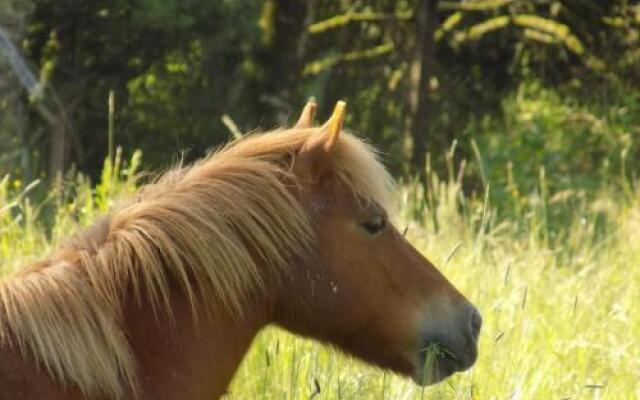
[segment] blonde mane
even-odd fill
[[[131,392],[138,393],[135,357],[123,331],[123,301],[128,289],[137,301],[150,304],[154,311],[171,313],[168,288],[174,282],[189,300],[195,315],[221,307],[238,316],[242,315],[247,298],[263,291],[266,274],[282,274],[290,265],[290,259],[313,247],[313,233],[306,212],[296,196],[298,182],[290,167],[296,153],[317,128],[281,130],[269,133],[249,135],[230,144],[191,166],[179,166],[169,171],[156,181],[141,188],[135,197],[122,204],[87,231],[76,237],[46,260],[32,265],[0,282],[0,341],[2,346],[16,346],[60,381],[75,384],[88,396],[105,395],[116,400]],[[384,206],[388,205],[391,179],[369,146],[352,135],[341,134],[331,170],[360,197],[372,199]]]

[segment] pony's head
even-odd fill
[[[284,277],[275,307],[277,322],[287,329],[328,342],[371,363],[411,376],[419,384],[426,385],[438,382],[456,372],[470,368],[477,358],[477,341],[482,319],[475,307],[424,257],[410,244],[389,220],[387,199],[392,187],[389,175],[368,146],[353,136],[341,132],[345,105],[340,101],[328,122],[323,127],[311,128],[316,104],[308,103],[294,129],[314,129],[293,157],[291,170],[299,183],[300,200],[309,218],[314,234],[314,245]]]

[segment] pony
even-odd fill
[[[322,126],[313,126],[316,104],[309,101],[293,128],[245,135],[189,166],[179,165],[148,184],[85,231],[73,237],[47,257],[0,281],[0,399],[61,399],[210,399],[222,396],[256,333],[268,324],[276,324],[292,332],[330,344],[365,361],[412,377],[418,385],[434,384],[475,364],[481,319],[477,309],[422,255],[417,252],[389,220],[394,183],[373,149],[363,141],[342,130],[346,103],[339,102],[329,120]],[[438,347],[434,362],[425,363],[428,348]]]

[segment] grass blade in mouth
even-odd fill
[[[431,342],[420,351],[425,353],[425,357],[428,357],[432,353],[436,357],[438,357],[458,361],[458,357],[449,350],[443,346],[435,342]]]
[[[424,354],[421,376],[422,381],[432,383],[439,380],[439,376],[438,359],[443,360],[447,360],[458,361],[458,358],[448,349],[437,343],[433,342],[428,344],[420,352]]]
[[[421,379],[426,382],[434,382],[437,378],[437,359],[441,352],[442,346],[436,343],[430,343],[420,351],[424,354],[423,363],[422,374]]]

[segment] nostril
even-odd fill
[[[482,318],[478,311],[474,306],[471,311],[470,320],[471,335],[474,341],[477,341],[480,331],[482,324]]]

